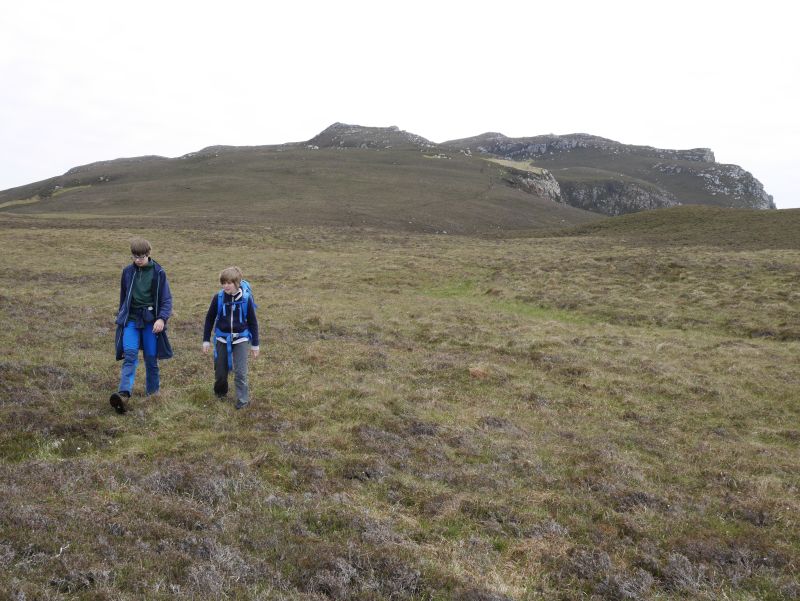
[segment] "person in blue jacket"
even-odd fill
[[[133,263],[123,269],[121,276],[119,309],[116,321],[116,360],[122,360],[119,390],[111,395],[109,401],[116,412],[122,414],[126,412],[133,387],[138,361],[139,350],[143,350],[146,380],[145,390],[147,395],[156,394],[160,388],[160,377],[158,360],[173,357],[166,330],[166,324],[172,312],[172,298],[166,274],[163,268],[150,257],[151,244],[143,238],[133,238],[130,243]]]
[[[256,306],[249,284],[238,267],[234,266],[224,269],[220,274],[219,279],[222,289],[212,297],[205,321],[202,349],[205,354],[210,351],[212,331],[215,338],[214,357],[215,373],[214,394],[221,400],[226,398],[228,391],[228,373],[233,370],[237,402],[236,409],[243,409],[249,405],[248,364],[248,351],[256,358],[259,354],[259,328],[256,313]]]

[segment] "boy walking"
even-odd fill
[[[256,306],[248,287],[242,285],[243,275],[240,269],[234,266],[224,269],[220,274],[219,278],[222,289],[212,297],[205,321],[202,349],[204,353],[209,353],[212,328],[214,328],[215,344],[214,356],[215,374],[214,393],[220,399],[224,399],[228,392],[228,373],[233,370],[237,401],[235,408],[240,410],[249,404],[249,390],[247,378],[248,364],[248,351],[252,352],[254,358],[259,356],[259,336]]]
[[[146,394],[151,395],[159,392],[160,384],[158,360],[172,357],[172,351],[166,334],[166,323],[172,313],[172,297],[164,269],[150,257],[151,244],[143,238],[135,238],[130,241],[130,246],[133,263],[123,269],[121,277],[119,310],[116,320],[116,359],[122,362],[119,390],[110,396],[110,404],[117,413],[124,414],[128,409],[128,403],[133,388],[139,352],[142,348],[146,370]]]

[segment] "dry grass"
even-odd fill
[[[193,222],[153,229],[112,230],[95,223],[3,218],[0,231],[6,266],[0,272],[0,574],[0,597],[12,599],[666,599],[670,598],[797,599],[800,535],[798,523],[800,376],[797,369],[800,252],[792,249],[727,250],[716,247],[620,243],[614,236],[499,240],[313,228],[254,228],[244,231],[208,230]],[[140,372],[131,414],[117,417],[106,402],[119,377],[112,346],[119,270],[127,262],[126,238],[145,233],[170,276],[177,311],[169,326],[177,357],[162,364],[163,392],[158,398],[142,399]],[[264,329],[264,355],[251,365],[253,405],[242,413],[212,398],[212,366],[199,349],[202,323],[221,266],[239,264],[253,284]]]

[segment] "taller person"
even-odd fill
[[[166,324],[172,312],[172,298],[166,274],[163,268],[150,257],[151,244],[143,238],[135,238],[130,241],[132,264],[124,268],[121,275],[119,311],[116,320],[116,360],[122,360],[119,390],[110,396],[110,404],[117,413],[124,414],[128,409],[138,363],[139,349],[143,351],[145,366],[145,395],[156,394],[160,388],[160,378],[158,360],[173,357],[166,330]]]

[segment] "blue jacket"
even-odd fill
[[[215,325],[222,333],[239,333],[249,330],[251,346],[259,347],[259,329],[255,304],[251,295],[248,299],[246,322],[241,321],[239,311],[230,308],[234,298],[227,294],[223,293],[223,304],[227,306],[227,317],[223,318],[222,315],[218,315],[218,297],[216,293],[212,298],[205,320],[203,342],[209,342]]]
[[[152,296],[154,300],[152,315],[147,316],[144,321],[149,324],[158,319],[165,320],[165,329],[157,337],[157,358],[162,359],[167,359],[173,356],[166,329],[166,324],[172,312],[172,298],[165,271],[162,267],[151,258],[155,271],[152,283]],[[138,269],[134,263],[124,268],[121,275],[119,311],[115,322],[117,326],[116,333],[116,359],[120,361],[123,357],[123,331],[128,320],[135,318],[131,313],[133,282]]]

